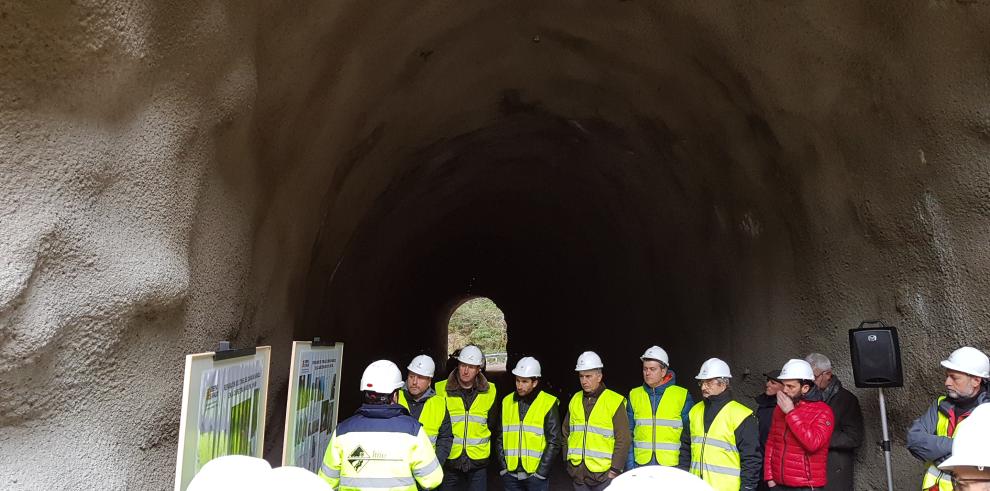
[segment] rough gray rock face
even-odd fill
[[[0,489],[168,488],[173,474],[184,353],[211,350],[220,339],[275,347],[267,456],[277,460],[290,339],[319,335],[347,342],[345,396],[366,361],[387,356],[402,363],[420,351],[444,352],[446,317],[459,300],[478,293],[492,297],[507,314],[510,356],[535,355],[561,390],[573,390],[572,360],[587,348],[603,354],[612,387],[636,384],[638,354],[651,343],[666,346],[685,384],[710,355],[728,359],[737,373],[760,373],[814,349],[831,355],[851,387],[845,331],[865,318],[881,317],[901,328],[907,386],[889,393],[897,488],[916,487],[923,468],[903,448],[904,429],[940,391],[938,361],[962,343],[988,348],[990,201],[989,11],[980,3],[874,4],[676,4],[641,2],[466,4],[462,2],[386,3],[296,1],[225,5],[180,1],[155,4],[0,2],[0,470]],[[868,424],[868,442],[860,452],[857,490],[883,487],[877,424]],[[875,393],[859,390],[868,422],[878,422]],[[735,381],[739,397],[758,391],[759,375]]]

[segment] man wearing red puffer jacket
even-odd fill
[[[783,366],[779,379],[784,386],[777,396],[777,406],[774,411],[769,437],[766,444],[764,462],[764,477],[769,487],[776,491],[793,490],[812,490],[826,485],[827,473],[827,458],[830,440],[834,429],[834,416],[829,406],[821,400],[813,390],[814,376],[812,367],[805,360],[791,359]]]

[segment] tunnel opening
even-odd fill
[[[492,299],[481,296],[471,296],[462,301],[452,312],[447,323],[447,350],[453,356],[456,351],[469,344],[478,346],[485,355],[485,372],[504,372],[506,361],[507,325],[505,314]]]
[[[502,113],[498,120],[480,129],[438,141],[406,156],[388,179],[388,185],[348,232],[329,210],[313,250],[299,334],[330,333],[341,340],[364,339],[370,334],[383,343],[348,343],[350,360],[356,367],[378,358],[391,358],[403,365],[411,352],[430,352],[441,367],[448,354],[448,322],[453,311],[472,295],[494,299],[512,317],[506,327],[508,365],[525,355],[540,359],[547,383],[567,393],[578,389],[573,362],[582,351],[594,350],[605,359],[606,384],[622,388],[639,383],[639,353],[656,343],[672,352],[672,368],[679,373],[690,372],[708,355],[742,363],[745,348],[757,349],[771,317],[787,310],[793,301],[780,292],[803,292],[793,257],[801,253],[803,229],[794,223],[793,193],[766,191],[790,187],[789,173],[752,173],[723,154],[710,154],[700,162],[692,161],[662,122],[644,119],[625,127],[597,118],[564,118],[528,101],[519,91],[506,91],[498,100]],[[753,373],[770,370],[769,366],[752,365]]]

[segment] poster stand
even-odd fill
[[[343,347],[343,343],[328,342],[318,337],[310,341],[294,341],[292,349],[286,409],[282,464],[305,468],[315,473],[319,471],[330,437],[337,424],[339,403],[339,386]]]
[[[241,349],[230,349],[230,343],[223,341],[217,351],[186,355],[174,491],[185,491],[194,476],[210,459],[225,455],[248,455],[261,458],[264,447],[264,437],[271,350],[269,346]]]

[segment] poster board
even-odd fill
[[[262,346],[237,357],[223,358],[225,352],[215,359],[216,352],[197,353],[186,356],[175,483],[174,491],[185,491],[195,474],[212,458],[231,454],[261,457],[263,450],[271,350],[270,346]]]
[[[343,342],[330,345],[314,345],[308,341],[294,341],[292,350],[286,411],[282,465],[290,465],[305,468],[315,473],[319,471],[331,435],[337,424]]]

